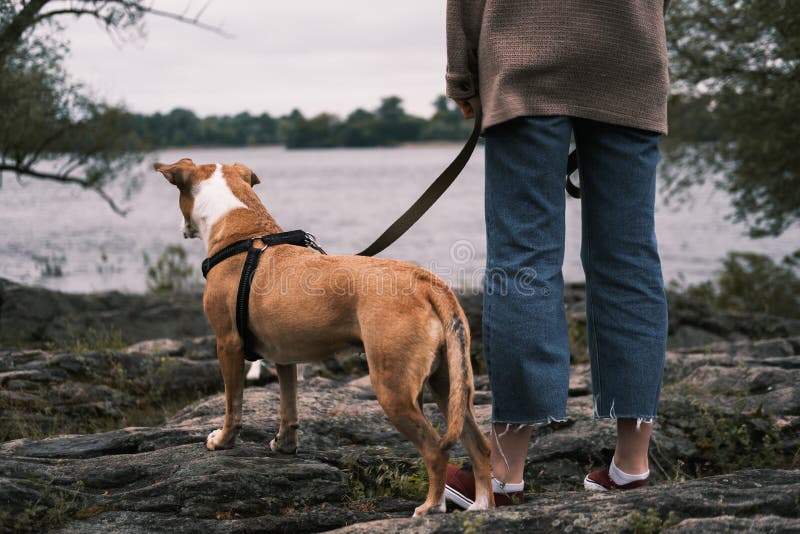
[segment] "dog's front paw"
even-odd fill
[[[229,448],[233,446],[234,439],[230,439],[223,442],[222,429],[217,429],[210,433],[207,438],[206,445],[208,450],[219,450]]]
[[[277,437],[269,442],[269,446],[272,451],[276,452],[280,452],[286,454],[295,454],[297,450],[297,446],[296,443],[292,444],[285,443]]]
[[[445,499],[443,495],[439,503],[435,505],[431,506],[427,502],[420,506],[416,508],[412,517],[421,517],[430,514],[442,513],[446,513],[446,504]]]
[[[476,499],[467,509],[467,511],[485,511],[489,509],[489,504],[488,499],[485,497],[481,499]]]

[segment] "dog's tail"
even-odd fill
[[[446,295],[438,294],[433,302],[445,330],[446,357],[449,374],[449,394],[447,412],[447,428],[439,443],[440,450],[449,450],[457,443],[460,438],[471,400],[473,375],[470,362],[469,341],[469,326],[465,315],[457,299],[450,289],[445,286]],[[434,291],[441,290],[437,286]]]

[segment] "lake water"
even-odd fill
[[[136,292],[147,290],[143,254],[156,257],[170,244],[184,245],[196,270],[206,253],[200,240],[183,240],[177,190],[153,170],[145,174],[141,189],[124,203],[131,210],[125,218],[114,214],[96,194],[69,186],[28,180],[23,185],[6,176],[0,192],[0,277],[74,293],[114,289]],[[352,253],[365,247],[410,205],[457,153],[460,146],[448,146],[288,151],[281,148],[214,148],[167,150],[148,160],[148,167],[156,159],[167,163],[189,156],[197,163],[241,161],[254,169],[263,183],[255,188],[264,203],[284,229],[301,228],[316,235],[319,243],[331,254]],[[415,262],[434,271],[456,287],[469,288],[479,287],[485,255],[483,212],[483,152],[480,146],[460,178],[421,221],[382,255]],[[726,221],[723,216],[730,211],[727,196],[708,188],[694,191],[694,204],[677,210],[666,207],[659,196],[657,211],[657,233],[665,279],[669,281],[681,275],[689,282],[711,278],[728,250],[756,251],[777,259],[800,246],[800,230],[794,230],[777,239],[747,239],[744,228]],[[567,282],[584,280],[580,262],[580,206],[578,200],[567,199],[567,242],[564,275]],[[112,191],[120,191],[128,178],[121,177]]]

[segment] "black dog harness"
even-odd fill
[[[249,298],[253,275],[258,265],[261,254],[270,246],[284,244],[307,247],[314,249],[321,253],[326,254],[322,248],[317,245],[314,236],[301,230],[293,230],[293,231],[271,234],[239,241],[228,246],[202,262],[202,272],[204,279],[212,268],[223,261],[233,256],[247,252],[238,287],[236,307],[236,322],[237,330],[242,341],[245,358],[250,361],[256,361],[263,358],[253,351],[253,336],[248,328],[249,308]],[[262,247],[256,247],[252,244],[257,240],[262,242]]]

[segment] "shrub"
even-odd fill
[[[725,312],[752,313],[762,313],[800,320],[800,278],[797,273],[800,262],[800,249],[782,259],[778,264],[767,256],[748,252],[729,252],[714,280],[682,287],[680,282],[673,281],[671,285],[675,289],[683,292],[688,296],[706,303],[712,309]]]
[[[144,262],[147,269],[147,286],[150,291],[156,293],[168,293],[187,290],[191,287],[194,270],[187,260],[187,253],[181,245],[169,245],[163,252],[153,265],[148,255],[144,253]]]
[[[348,453],[342,459],[342,468],[349,473],[349,483],[353,499],[358,500],[375,497],[398,497],[416,501],[423,499],[427,492],[427,473],[423,459],[414,460],[384,456],[376,463],[370,462],[371,458]]]

